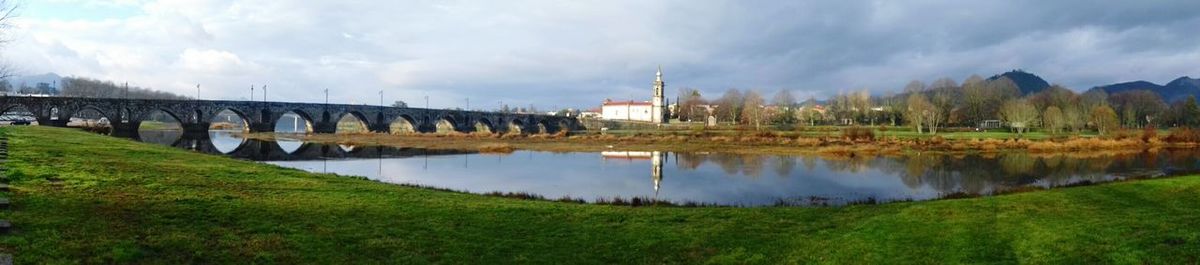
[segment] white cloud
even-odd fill
[[[1179,75],[1199,75],[1195,60],[1200,52],[1200,36],[1183,34],[1200,26],[1200,15],[1191,13],[1200,3],[1182,1],[1170,4],[1014,1],[1004,3],[945,1],[890,2],[576,1],[517,0],[498,2],[456,1],[384,1],[367,3],[335,1],[121,0],[108,2],[52,0],[106,5],[137,6],[141,12],[125,18],[67,20],[26,13],[18,22],[17,40],[5,52],[5,57],[31,74],[48,71],[122,81],[190,95],[196,83],[203,83],[205,98],[247,98],[249,85],[271,84],[272,99],[315,102],[323,100],[321,89],[331,88],[336,102],[377,102],[377,91],[414,104],[430,94],[433,107],[462,106],[468,96],[480,105],[561,105],[588,107],[605,98],[646,97],[656,64],[665,65],[669,88],[698,87],[714,97],[729,87],[756,88],[766,92],[788,87],[800,94],[826,96],[841,90],[868,88],[877,91],[898,89],[911,79],[928,80],[945,76],[961,79],[971,74],[988,75],[1020,67],[1078,89],[1098,83],[1142,79],[1161,82]]]

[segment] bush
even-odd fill
[[[1157,128],[1153,125],[1151,124],[1147,124],[1149,125],[1145,126],[1142,134],[1142,138],[1141,138],[1143,142],[1150,143],[1152,140],[1157,138]]]
[[[1167,138],[1166,141],[1170,143],[1200,143],[1200,130],[1193,129],[1184,127],[1178,127],[1170,129],[1170,134]]]
[[[875,140],[875,136],[873,128],[860,127],[856,126],[843,129],[842,132],[843,136],[849,140],[858,142],[859,141],[863,141],[870,142]]]

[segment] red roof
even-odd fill
[[[605,101],[602,106],[623,106],[627,105],[640,106],[638,105],[650,106],[653,104],[649,102],[627,101]]]

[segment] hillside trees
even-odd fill
[[[144,99],[189,99],[189,97],[182,96],[167,92],[158,91],[146,88],[136,87],[127,87],[113,83],[113,82],[81,77],[67,77],[62,79],[61,86],[63,96],[76,97],[99,98],[121,98]]]
[[[1120,111],[1119,118],[1124,126],[1129,127],[1140,127],[1152,123],[1155,119],[1160,118],[1167,108],[1166,104],[1158,94],[1147,90],[1133,90],[1109,95],[1109,101],[1115,111]]]

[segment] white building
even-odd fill
[[[619,101],[605,100],[601,107],[601,118],[607,120],[621,120],[640,121],[656,123],[667,123],[668,120],[667,103],[664,98],[665,83],[662,79],[661,66],[656,74],[656,79],[653,85],[654,92],[651,101]]]

